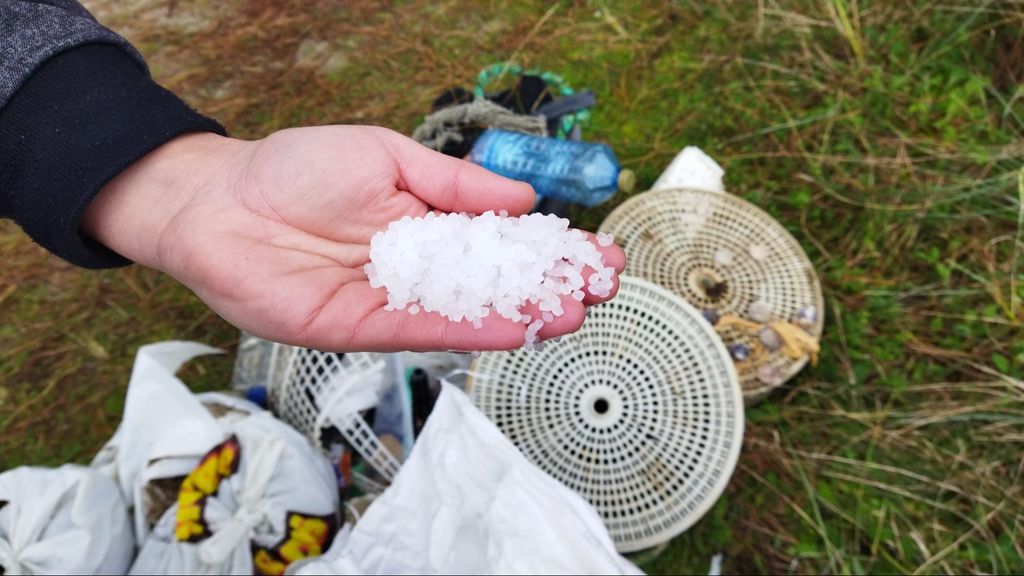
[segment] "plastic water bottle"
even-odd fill
[[[469,155],[471,161],[501,175],[530,183],[538,195],[589,207],[597,205],[607,200],[619,189],[630,192],[635,184],[635,174],[628,169],[622,170],[613,152],[608,145],[555,139],[488,128],[476,141]]]

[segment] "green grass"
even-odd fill
[[[158,78],[244,138],[297,124],[374,123],[411,133],[437,93],[450,85],[469,85],[482,66],[505,58],[560,73],[576,87],[593,89],[600,101],[584,137],[607,142],[639,177],[642,191],[684,144],[698,144],[724,165],[728,190],[766,208],[799,239],[819,270],[828,306],[821,361],[751,411],[739,467],[725,495],[702,521],[641,564],[655,573],[706,572],[712,555],[721,551],[728,572],[845,573],[1024,572],[1024,297],[1021,162],[1024,155],[1024,6],[1016,2],[802,0],[776,1],[504,3],[316,1],[144,2],[129,8],[97,0],[87,4],[144,50]],[[172,280],[138,268],[101,273],[76,271],[35,249],[12,225],[0,224],[0,467],[88,460],[117,424],[133,354],[140,344],[168,338],[193,339],[231,348],[236,333]],[[323,40],[342,63],[330,70],[292,65],[301,42]],[[202,388],[227,382],[230,356],[195,363],[183,377]],[[576,216],[592,230],[624,197]]]

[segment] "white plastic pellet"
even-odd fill
[[[537,334],[543,325],[564,314],[561,297],[569,296],[580,302],[586,289],[595,296],[608,295],[613,285],[614,270],[604,264],[601,253],[580,230],[569,229],[569,221],[552,215],[534,214],[511,218],[503,211],[498,214],[488,212],[475,217],[465,214],[429,214],[420,218],[405,217],[372,237],[370,248],[370,262],[363,267],[371,286],[387,289],[387,310],[408,310],[410,314],[435,312],[452,321],[467,321],[480,328],[482,319],[492,313],[528,326],[525,344],[539,343]],[[541,311],[539,318],[519,312],[526,303],[533,303]],[[607,246],[613,242],[611,235],[598,234],[598,245]],[[586,268],[594,269],[585,287],[583,272]]]

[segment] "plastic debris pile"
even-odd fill
[[[707,448],[716,429],[738,441],[742,436],[742,403],[717,407],[705,423],[693,416],[706,406],[708,395],[690,396],[716,382],[748,403],[763,397],[817,357],[822,326],[822,295],[814,269],[796,240],[765,212],[725,192],[722,167],[697,147],[684,147],[649,191],[626,200],[601,225],[597,238],[601,246],[617,239],[628,255],[625,273],[648,279],[670,290],[663,296],[690,313],[672,315],[647,303],[638,306],[626,327],[610,327],[599,322],[602,310],[630,319],[630,313],[615,309],[637,289],[638,281],[624,275],[618,298],[594,310],[584,328],[540,355],[521,352],[484,354],[472,367],[472,398],[533,462],[578,491],[600,511],[621,552],[660,545],[695,522],[719,496],[721,490],[707,489],[713,478],[728,480],[736,461]],[[684,331],[694,321],[708,329],[685,337],[694,346],[717,350],[717,355],[688,355],[661,349],[663,342],[677,337],[663,335],[665,325]],[[633,444],[618,428],[652,430]],[[671,446],[689,434],[698,434],[702,441],[688,446]],[[694,454],[694,462],[683,465],[674,460],[678,453]],[[669,399],[649,407],[644,403],[662,394]],[[655,492],[663,499],[637,506]],[[656,478],[648,478],[652,470],[662,471]],[[655,424],[664,417],[673,424]]]
[[[477,83],[470,91],[457,86],[443,92],[433,103],[431,112],[413,133],[413,138],[427,146],[451,156],[468,159],[502,175],[531,183],[538,194],[536,211],[568,216],[573,205],[593,206],[608,200],[617,190],[632,191],[636,177],[631,170],[622,169],[614,153],[607,145],[581,142],[581,130],[590,120],[590,110],[596,102],[593,92],[576,92],[561,76],[545,71],[525,68],[513,62],[500,62],[484,68],[477,77]],[[502,89],[502,80],[513,80],[512,86]]]
[[[440,385],[431,399],[432,416],[404,411],[396,419],[407,423],[409,450],[396,446],[395,458],[406,462],[399,474],[361,491],[343,483],[342,471],[332,468],[325,445],[333,445],[332,432],[347,419],[364,419],[367,411],[377,411],[376,425],[392,417],[386,414],[392,386],[380,384],[403,371],[398,388],[414,382],[398,365],[374,354],[369,364],[336,360],[304,366],[326,368],[320,401],[333,403],[310,424],[305,435],[253,403],[229,393],[192,394],[173,374],[188,359],[218,350],[190,342],[166,342],[140,348],[129,385],[122,425],[88,468],[68,465],[58,469],[21,467],[0,474],[0,567],[7,574],[154,574],[411,573],[493,572],[640,573],[629,561],[618,555],[600,518],[586,502],[526,460],[454,385]],[[415,355],[417,362],[447,371],[450,356]],[[389,422],[372,434],[394,434]],[[412,429],[422,436],[412,450]],[[281,400],[273,385],[267,398]],[[263,365],[275,371],[273,354]],[[395,539],[394,527],[406,526]],[[308,393],[292,386],[287,392]],[[408,407],[408,397],[397,401]]]

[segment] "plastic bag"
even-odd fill
[[[115,479],[133,511],[136,536],[143,548],[132,568],[132,573],[281,573],[287,564],[285,558],[305,557],[327,547],[336,529],[338,505],[337,484],[329,462],[302,435],[247,400],[219,393],[194,395],[174,375],[181,365],[195,356],[220,352],[214,348],[190,342],[167,342],[141,347],[130,380],[121,427],[92,464]]]
[[[116,485],[107,477],[91,469],[73,465],[66,465],[56,469],[32,467],[20,467],[0,474],[0,572],[8,575],[25,574],[125,574],[134,553],[134,542],[127,510]]]
[[[717,192],[724,192],[724,186],[722,180],[725,171],[709,156],[696,146],[687,146],[679,153],[651,187],[651,191],[672,188],[683,188],[702,189]]]
[[[339,523],[336,479],[326,459],[299,434],[267,413],[258,413],[240,420],[231,426],[232,435],[208,453],[182,484],[178,502],[171,506],[149,534],[131,570],[133,574],[281,574],[292,561],[320,554],[328,548]]]
[[[138,351],[127,391],[122,422],[112,438],[93,460],[92,467],[110,476],[119,485],[122,494],[132,513],[135,535],[140,543],[146,538],[152,526],[176,497],[180,479],[187,475],[211,447],[223,441],[227,436],[218,419],[174,374],[184,363],[200,355],[219,354],[221,350],[196,343],[171,341],[141,347]],[[224,399],[224,395],[209,396],[210,405],[218,404],[218,400],[229,403],[228,407],[214,410],[230,420],[239,410],[243,415],[260,409],[242,399]]]
[[[528,461],[469,400],[464,393],[447,383],[410,456],[391,485],[368,509],[353,529],[340,532],[326,556],[294,565],[291,574],[388,574],[603,573],[638,574],[640,570],[619,555],[599,516],[587,502]]]

